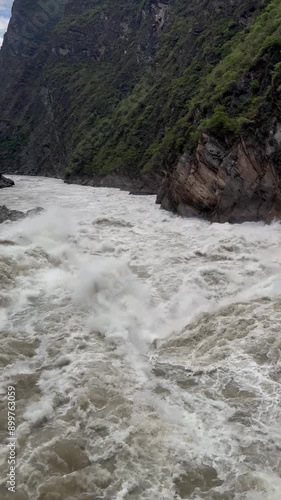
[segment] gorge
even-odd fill
[[[280,217],[281,133],[280,101],[281,81],[281,8],[278,0],[162,0],[84,0],[79,3],[73,0],[15,0],[11,19],[0,54],[0,163],[2,172],[60,177],[67,182],[125,188],[135,193],[154,194],[161,188],[158,200],[163,206],[185,216],[196,215],[215,221],[273,220]]]
[[[281,0],[14,0],[11,19],[0,52],[0,499],[31,500],[280,500],[281,484],[281,222]],[[11,0],[0,0],[0,22],[3,9]]]

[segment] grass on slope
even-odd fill
[[[52,78],[60,80],[69,94],[73,96],[71,110],[73,153],[69,166],[73,172],[104,173],[120,168],[130,169],[133,176],[138,170],[147,171],[157,168],[169,167],[183,150],[192,148],[201,130],[205,129],[233,140],[247,123],[254,123],[262,107],[272,94],[280,94],[281,56],[281,0],[264,1],[264,8],[245,25],[234,24],[230,15],[226,18],[218,11],[209,27],[197,28],[185,2],[178,0],[176,4],[178,10],[170,22],[169,28],[161,36],[154,66],[143,69],[135,62],[136,41],[129,46],[127,56],[123,56],[119,45],[113,46],[111,60],[94,66],[78,66],[75,75],[66,67],[51,67]],[[96,10],[83,14],[83,22],[92,20],[96,15]],[[196,35],[194,45],[186,46],[186,39],[193,31]],[[120,90],[120,84],[125,81],[129,83],[124,96]]]

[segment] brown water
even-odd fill
[[[45,208],[45,213],[19,222],[3,224],[0,228],[0,355],[1,401],[0,405],[1,467],[0,499],[63,500],[83,499],[178,500],[183,498],[214,500],[279,500],[281,496],[281,364],[280,360],[281,288],[281,224],[212,225],[196,220],[184,220],[160,210],[154,203],[154,197],[132,197],[116,190],[68,186],[57,180],[16,177],[16,188],[1,192],[1,202],[11,208],[27,210],[39,205]],[[7,387],[15,385],[17,398],[17,493],[7,493]]]

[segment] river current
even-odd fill
[[[15,188],[0,191],[1,203],[18,210],[28,210],[41,205],[44,213],[15,222],[0,225],[0,372],[1,500],[178,500],[182,499],[231,500],[281,500],[281,224],[248,223],[243,225],[211,224],[194,219],[186,220],[161,210],[155,204],[155,197],[133,196],[117,190],[66,185],[60,180],[14,176]],[[11,385],[16,388],[17,442],[16,494],[7,492],[7,388]]]

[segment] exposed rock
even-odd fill
[[[156,194],[160,183],[161,183],[161,176],[156,174],[152,175],[145,175],[141,178],[132,178],[122,174],[114,173],[103,176],[93,175],[69,176],[65,179],[65,183],[70,184],[77,184],[95,187],[105,187],[121,189],[130,192],[130,194],[141,195],[152,195]]]
[[[203,133],[194,156],[184,155],[170,175],[166,178],[158,194],[157,201],[163,208],[174,211],[185,217],[200,217],[215,222],[226,222],[263,221],[268,222],[281,217],[281,186],[278,174],[268,158],[260,153],[242,140],[235,145],[229,150],[214,139]]]
[[[45,210],[41,207],[36,207],[36,208],[28,210],[28,211],[24,213],[24,216],[33,216],[38,215]]]
[[[11,210],[9,209],[5,206],[0,206],[0,223],[2,223],[9,220],[10,221],[18,221],[16,220],[22,219],[26,217],[36,215],[43,211],[43,208],[39,207],[30,210],[26,212],[23,212],[15,210]]]
[[[14,181],[10,179],[5,177],[1,174],[0,175],[0,189],[3,188],[11,187],[14,186]]]
[[[0,223],[2,223],[6,221],[7,220],[15,221],[24,217],[24,213],[16,210],[11,210],[9,209],[5,206],[0,206]]]

